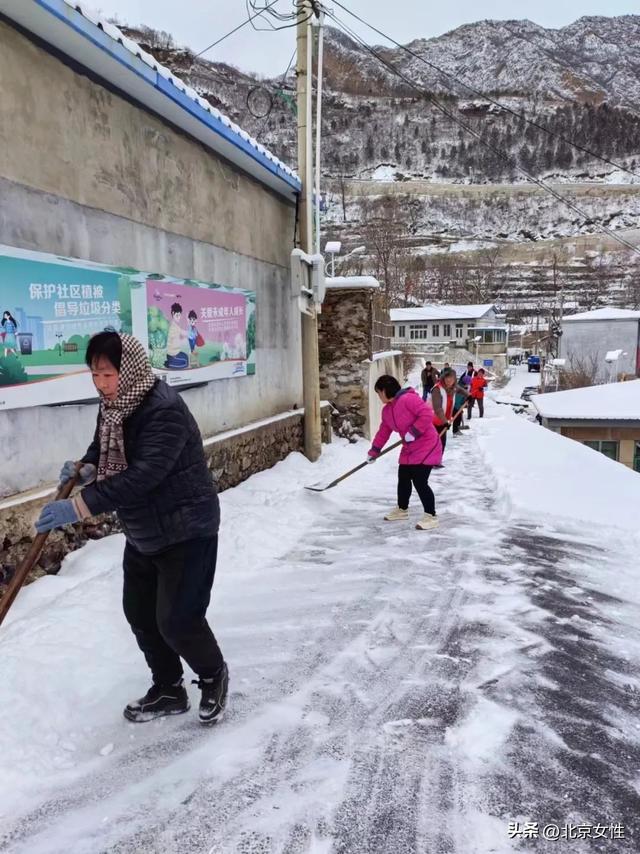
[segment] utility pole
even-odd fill
[[[310,256],[313,252],[313,175],[312,138],[312,45],[310,20],[313,10],[311,0],[300,0],[298,8],[297,33],[297,66],[298,170],[302,183],[302,198],[299,207],[299,240],[301,249]],[[311,462],[317,461],[321,453],[320,386],[317,313],[314,309],[313,315],[302,314],[302,353],[304,421],[304,453]]]

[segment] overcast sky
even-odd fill
[[[445,3],[427,3],[423,0],[340,0],[344,5],[403,43],[415,38],[436,36],[467,23],[483,19],[505,19],[528,18],[545,27],[559,28],[585,15],[611,15],[638,14],[640,7],[636,0],[539,0],[535,5],[518,0],[461,0]],[[122,0],[89,0],[89,5],[98,6],[105,16],[117,16],[121,22],[136,25],[141,23],[171,33],[178,43],[186,44],[197,53],[247,19],[245,0]],[[255,32],[250,23],[205,55],[209,59],[231,63],[243,69],[273,76],[283,74],[295,46],[295,30],[279,32]],[[381,44],[383,40],[364,28],[337,7],[332,8],[370,43]],[[280,0],[275,8],[287,13],[293,6],[292,0]],[[266,26],[257,19],[254,23],[259,26]]]

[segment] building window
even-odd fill
[[[432,334],[434,338],[439,337],[439,324],[438,326],[437,324],[432,326]]]
[[[410,325],[410,339],[415,340],[423,340],[427,339],[428,335],[428,327],[423,325]]]
[[[444,324],[443,327],[443,335],[446,339],[451,337],[451,325],[449,324]]]
[[[585,441],[584,443],[586,446],[598,451],[614,461],[618,461],[619,449],[619,444],[617,441],[601,440],[596,440],[594,441]],[[638,453],[636,449],[636,454]]]
[[[463,324],[456,324],[455,327],[455,335],[456,339],[462,339],[463,337]]]
[[[634,465],[634,470],[640,473],[640,441],[635,441]]]
[[[406,336],[406,327],[404,326],[399,326],[397,329],[397,337],[403,340]]]

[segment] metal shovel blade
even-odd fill
[[[319,482],[315,484],[305,486],[304,488],[310,491],[321,492],[326,490],[336,485],[337,484],[336,480],[331,482]]]

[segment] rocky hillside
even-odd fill
[[[561,252],[565,296],[577,306],[588,307],[611,298],[622,305],[640,301],[637,254],[626,252],[607,262],[606,256],[617,244],[561,244],[578,236],[597,237],[603,226],[626,233],[640,226],[640,195],[633,186],[640,178],[640,15],[613,18],[585,17],[560,30],[547,30],[528,21],[485,21],[461,27],[438,38],[411,42],[410,51],[376,47],[385,64],[339,29],[328,28],[326,41],[323,155],[326,233],[353,247],[364,242],[368,252],[357,261],[362,270],[382,277],[391,303],[398,305],[409,299],[499,300],[507,307],[554,300],[559,280],[556,259]],[[290,165],[296,166],[295,76],[291,70],[277,80],[264,80],[233,67],[200,59],[173,44],[171,37],[148,29],[130,29],[128,34]],[[551,184],[582,208],[583,216],[527,184],[521,169]],[[517,247],[534,247],[533,255],[517,255]]]
[[[324,167],[328,175],[422,177],[433,180],[510,181],[519,178],[518,165],[535,174],[584,178],[612,175],[616,171],[541,128],[640,172],[640,15],[614,18],[590,17],[559,30],[547,30],[528,21],[484,22],[467,25],[438,38],[416,41],[408,45],[415,57],[400,49],[375,48],[385,62],[415,84],[417,90],[398,77],[361,46],[338,29],[328,28],[325,57]],[[215,105],[252,133],[284,160],[295,166],[294,74],[290,71],[285,80],[262,80],[226,65],[193,58],[189,51],[177,49],[165,35],[133,28],[129,33]],[[439,110],[438,103],[481,137],[480,141]],[[444,74],[425,64],[419,57],[443,70]],[[477,93],[464,88],[467,82]]]

